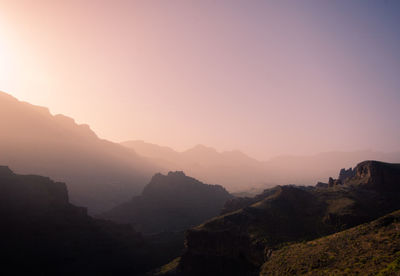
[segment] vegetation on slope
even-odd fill
[[[264,264],[260,275],[266,276],[269,275],[398,275],[400,272],[400,210],[371,222],[332,235],[308,242],[294,244],[284,247],[279,250],[273,252],[269,260]]]

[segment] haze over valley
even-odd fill
[[[231,0],[165,1],[141,0],[0,0],[0,199],[1,275],[172,276],[379,275],[400,275],[400,28],[400,1],[296,0],[262,1]]]

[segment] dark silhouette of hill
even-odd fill
[[[357,165],[352,173],[340,179],[333,179],[326,185],[318,185],[318,187],[280,186],[268,190],[254,198],[233,199],[226,204],[223,214],[187,231],[185,235],[185,251],[179,260],[171,264],[167,270],[163,270],[164,274],[173,273],[180,275],[257,275],[260,268],[276,249],[289,242],[295,242],[310,240],[344,230],[375,219],[388,213],[400,209],[400,164],[391,164],[374,161],[366,161]],[[342,170],[341,176],[345,175]]]
[[[269,259],[263,265],[260,275],[264,276],[271,275],[339,275],[397,275],[400,271],[400,210],[369,223],[361,225],[339,233],[304,243],[298,243],[284,247],[272,253]]]
[[[219,214],[226,201],[233,197],[221,186],[204,184],[193,178],[187,176],[182,172],[170,172],[166,175],[158,174],[154,175],[149,184],[145,186],[141,196],[134,197],[128,202],[114,208],[100,216],[114,221],[133,224],[136,229],[145,233],[155,233],[165,231],[183,231]]]
[[[120,225],[107,221],[95,219],[88,216],[85,208],[75,206],[69,203],[67,189],[64,183],[54,182],[46,177],[31,175],[16,175],[7,167],[0,167],[0,221],[1,251],[0,256],[2,265],[0,269],[3,275],[142,275],[147,271],[178,254],[170,249],[173,244],[166,244],[163,237],[155,236],[150,240],[144,237],[128,225]]]
[[[20,101],[5,93],[0,92],[0,144],[0,164],[6,164],[18,173],[47,175],[56,180],[66,182],[70,192],[72,202],[89,207],[89,211],[96,212],[107,209],[129,199],[126,195],[138,194],[154,173],[162,170],[147,159],[138,155],[132,150],[115,143],[100,139],[96,135],[87,125],[77,125],[74,120],[63,115],[51,115],[47,108],[36,106]]]
[[[185,151],[181,152],[176,151],[170,148],[140,141],[128,141],[121,144],[135,150],[138,154],[151,158],[153,162],[171,171],[180,170],[184,171],[189,175],[208,183],[218,183],[222,185],[231,192],[254,195],[262,192],[265,188],[277,185],[293,184],[302,185],[310,183],[316,183],[319,181],[328,181],[328,176],[333,175],[340,169],[344,167],[347,168],[364,160],[378,160],[386,162],[400,162],[400,152],[388,153],[384,153],[366,150],[364,151],[342,152],[328,152],[307,156],[281,156],[273,158],[267,161],[259,161],[246,155],[239,151],[235,151],[219,152],[213,148],[200,145]]]

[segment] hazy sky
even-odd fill
[[[393,0],[325,1],[260,1],[256,0],[230,1],[166,1],[116,1],[52,0],[46,1],[0,0],[0,89],[28,102],[49,107],[52,113],[62,113],[74,118],[80,123],[87,123],[102,137],[115,141],[141,139],[183,150],[201,142],[222,150],[239,149],[260,159],[279,154],[305,154],[334,150],[372,149],[385,151],[400,150],[400,1]]]

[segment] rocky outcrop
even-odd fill
[[[329,184],[328,183],[320,182],[319,182],[316,184],[316,188],[328,188],[329,186]]]
[[[384,193],[394,193],[396,194],[400,192],[400,164],[391,164],[382,162],[374,161],[364,161],[358,165],[355,169],[355,177],[348,181],[348,185],[357,186],[357,185],[362,186],[366,188],[370,188]]]
[[[233,197],[220,185],[209,185],[187,176],[181,171],[176,172],[170,172],[166,175],[158,174],[154,175],[149,184],[145,186],[141,196],[135,197],[130,201],[123,204],[101,215],[101,217],[119,222],[128,223],[134,225],[136,229],[146,233],[155,233],[165,231],[183,231],[219,214],[226,201]]]
[[[340,171],[338,179],[344,183],[345,182],[349,179],[350,179],[355,176],[355,170],[354,170],[351,168],[347,169],[347,170],[344,168],[343,167]]]
[[[329,177],[328,183],[328,187],[333,187],[338,185],[342,185],[343,184],[341,180],[339,179],[334,179],[331,177]]]
[[[372,220],[400,208],[400,198],[399,181],[400,165],[383,163],[374,161],[361,162],[354,170],[355,175],[344,182],[332,180],[328,188],[286,186],[278,187],[265,192],[254,202],[248,199],[238,203],[241,209],[231,208],[231,212],[226,213],[186,232],[186,249],[176,268],[177,273],[183,275],[256,275],[261,265],[267,260],[273,251],[284,243],[308,240],[343,230]]]

